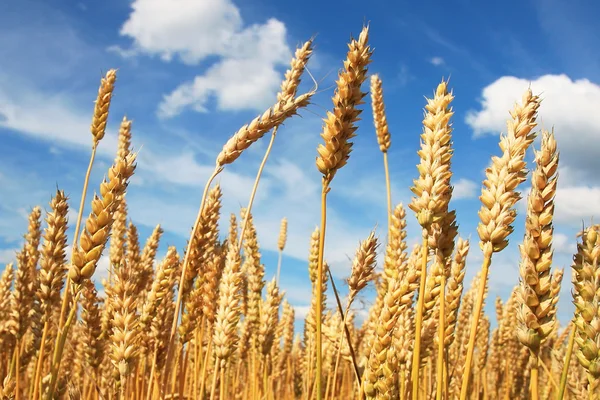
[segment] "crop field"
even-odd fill
[[[453,195],[453,92],[450,79],[432,83],[433,94],[411,107],[424,109],[418,156],[409,204],[393,203],[388,153],[393,139],[386,115],[384,81],[370,71],[374,46],[369,40],[369,26],[364,26],[359,35],[348,42],[346,59],[340,61],[334,88],[319,88],[309,69],[317,37],[298,46],[271,107],[236,131],[215,156],[214,170],[205,186],[185,249],[170,246],[164,257],[156,257],[163,230],[160,225],[144,240],[128,217],[127,193],[137,188],[128,185],[135,173],[138,154],[132,120],[108,113],[119,85],[117,69],[103,74],[91,115],[90,158],[81,196],[66,195],[59,185],[48,204],[32,207],[23,247],[0,273],[0,399],[135,399],[277,400],[281,399],[498,400],[520,399],[551,400],[600,399],[600,226],[588,220],[571,246],[575,251],[570,268],[562,269],[553,264],[553,227],[560,149],[552,129],[541,128],[537,117],[545,102],[529,88],[515,100],[495,154],[491,154],[479,198],[477,237],[461,236],[456,213],[449,205]],[[315,167],[321,179],[320,220],[310,239],[306,271],[312,285],[311,305],[300,332],[295,325],[296,313],[278,282],[287,271],[280,265],[287,243],[288,220],[281,220],[277,274],[272,279],[266,276],[251,208],[279,127],[293,125],[299,112],[308,106],[317,91],[331,91],[319,142],[315,142]],[[350,163],[356,135],[371,136],[378,144],[385,176],[379,187],[386,195],[387,222],[362,240],[348,266],[347,288],[336,287],[327,263],[328,195],[335,190],[336,173]],[[221,215],[223,192],[216,178],[259,140],[266,150],[247,203],[237,214]],[[519,277],[507,301],[488,299],[488,281],[496,256],[510,241],[520,243]],[[98,146],[104,138],[109,117],[119,119],[118,150],[101,183],[90,179]],[[575,312],[566,325],[558,323],[557,312],[561,285],[569,285]],[[367,286],[377,293],[364,320],[357,318],[356,302]],[[464,282],[468,252],[482,253],[475,280]],[[520,198],[525,200],[523,238],[513,234]],[[418,221],[420,242],[412,247],[408,244],[407,219]],[[95,274],[102,254],[110,258],[109,277],[100,282]],[[371,112],[375,128],[363,133],[356,123]],[[485,315],[485,303],[495,302],[496,315]],[[315,86],[304,94],[299,91],[301,81]],[[68,218],[70,208],[79,209],[77,219]],[[534,162],[527,162],[527,153],[534,154]]]

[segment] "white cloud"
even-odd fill
[[[433,57],[429,60],[432,65],[436,66],[440,66],[445,64],[445,60],[441,57],[437,56],[435,57]]]
[[[272,18],[263,23],[245,27],[239,9],[229,0],[207,0],[203,1],[187,0],[174,1],[168,0],[135,0],[132,4],[132,11],[119,33],[133,39],[133,49],[112,48],[125,56],[142,53],[159,56],[167,62],[177,57],[186,64],[195,65],[212,56],[218,57],[217,61],[193,80],[182,84],[165,97],[159,107],[158,114],[162,117],[173,117],[187,108],[200,112],[206,112],[207,103],[212,96],[216,98],[218,108],[222,110],[253,109],[262,110],[269,103],[281,80],[277,67],[285,65],[292,55],[286,41],[286,29],[284,23]]]
[[[471,180],[464,178],[460,178],[452,185],[454,186],[452,199],[466,199],[476,197],[477,191],[479,187],[477,183]]]
[[[274,96],[281,81],[281,74],[275,69],[273,64],[263,59],[251,58],[249,59],[226,59],[212,66],[204,75],[198,76],[192,81],[182,84],[169,94],[165,96],[159,106],[158,115],[163,118],[173,117],[188,107],[198,112],[207,112],[207,104],[211,96],[216,96],[217,108],[221,110],[232,110],[247,109],[264,110],[274,102]]]
[[[553,247],[555,253],[559,253],[570,254],[574,253],[576,249],[575,241],[575,237],[570,238],[566,235],[562,233],[555,232],[554,234],[552,247]]]
[[[177,54],[185,63],[195,64],[209,55],[226,53],[232,51],[231,42],[237,32],[241,29],[242,21],[238,8],[231,2],[227,0],[206,1],[184,0],[173,1],[167,0],[135,0],[131,5],[132,11],[129,17],[120,30],[121,35],[133,38],[135,48],[141,52],[158,55],[163,59],[169,61]]]
[[[558,187],[555,202],[555,221],[562,223],[569,224],[573,226],[582,226],[582,224],[589,225],[592,218],[596,221],[600,220],[600,187],[594,186],[569,186],[565,187]]]
[[[506,131],[506,121],[509,117],[509,112],[528,87],[543,99],[539,112],[538,126],[550,130],[553,126],[561,157],[561,166],[570,168],[572,173],[578,171],[590,179],[598,179],[596,172],[600,166],[600,139],[600,86],[586,79],[573,80],[565,75],[545,75],[533,80],[529,80],[508,76],[501,77],[483,89],[480,101],[482,109],[468,111],[465,122],[473,128],[475,137],[487,134],[495,134]]]

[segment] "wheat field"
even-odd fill
[[[91,122],[91,154],[76,222],[68,219],[71,200],[58,188],[44,214],[40,205],[32,209],[23,247],[0,276],[0,393],[2,399],[219,399],[254,400],[301,399],[461,399],[600,399],[600,225],[586,224],[578,236],[570,272],[553,266],[553,220],[559,152],[553,131],[538,129],[536,119],[543,101],[529,89],[516,99],[496,154],[492,156],[481,189],[477,243],[460,236],[455,210],[451,210],[453,142],[452,138],[453,94],[448,81],[442,79],[426,102],[410,205],[392,202],[388,153],[392,140],[387,122],[382,79],[368,72],[373,52],[366,25],[357,38],[351,40],[333,90],[332,102],[323,121],[320,143],[316,143],[316,168],[321,174],[321,220],[310,238],[307,265],[312,288],[310,309],[300,332],[295,332],[295,312],[278,285],[287,238],[287,219],[282,219],[276,278],[266,281],[251,206],[278,129],[284,123],[292,125],[298,112],[308,106],[317,89],[297,93],[313,51],[313,39],[298,47],[272,106],[233,134],[216,157],[215,168],[206,185],[186,248],[169,247],[164,259],[156,257],[163,229],[158,225],[142,246],[136,226],[128,220],[126,193],[137,166],[130,119],[121,119],[118,150],[102,182],[89,182],[97,147],[104,138],[113,92],[117,86],[117,70],[109,70],[101,80]],[[349,269],[347,296],[340,297],[327,264],[327,198],[337,171],[350,162],[354,136],[366,134],[356,129],[361,113],[371,111],[386,178],[380,189],[386,192],[387,225],[382,236],[372,233],[360,243]],[[269,141],[247,205],[237,215],[221,216],[222,190],[213,180],[255,142]],[[520,240],[519,279],[507,301],[495,300],[496,316],[484,314],[489,274],[495,254],[504,250],[510,240]],[[564,273],[572,277],[571,294],[576,309],[569,323],[561,327],[555,315]],[[353,303],[367,286],[375,287],[376,296],[365,320],[359,323]],[[464,282],[467,254],[481,251],[483,261],[473,282]],[[511,237],[517,213],[516,203],[523,197],[527,201],[523,239]],[[411,249],[407,243],[407,218],[417,219],[422,241]],[[108,279],[98,282],[94,275],[103,253],[111,259]],[[535,163],[527,166],[526,153],[534,149]],[[518,191],[525,182],[532,186],[528,193]],[[376,264],[379,249],[385,253],[380,266]],[[86,199],[89,184],[97,194]],[[336,306],[327,308],[327,296]],[[74,238],[66,234],[74,226]]]

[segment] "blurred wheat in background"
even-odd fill
[[[286,273],[281,256],[287,244],[287,219],[282,219],[278,242],[279,258],[276,277],[266,278],[251,207],[280,125],[293,123],[296,114],[310,103],[317,88],[298,94],[298,88],[313,51],[313,39],[298,47],[272,106],[233,134],[216,157],[214,172],[205,185],[196,220],[185,249],[170,247],[163,259],[155,259],[163,231],[158,225],[142,246],[136,226],[128,221],[127,186],[137,167],[131,120],[121,119],[117,154],[91,199],[85,199],[89,182],[97,148],[104,138],[113,93],[118,87],[117,72],[111,69],[101,80],[91,122],[91,154],[76,222],[68,219],[70,199],[58,188],[44,214],[41,207],[32,208],[24,246],[0,276],[0,382],[2,399],[238,399],[243,400],[328,399],[600,399],[600,225],[585,225],[578,239],[571,269],[574,316],[564,327],[556,319],[558,298],[565,271],[552,265],[553,219],[560,145],[552,132],[537,128],[537,115],[544,102],[528,89],[515,104],[482,183],[477,244],[461,236],[452,200],[453,96],[449,81],[441,80],[424,106],[423,128],[410,205],[393,203],[388,156],[394,127],[387,124],[383,81],[368,71],[373,53],[367,26],[351,41],[333,90],[332,105],[324,120],[315,165],[322,176],[321,221],[311,236],[307,256],[313,296],[302,334],[294,332],[295,311],[279,288],[279,276]],[[350,162],[354,136],[363,134],[356,127],[370,95],[377,142],[383,156],[386,181],[380,184],[387,194],[387,226],[363,239],[348,267],[348,297],[340,298],[327,264],[327,201],[337,171]],[[237,215],[221,216],[222,189],[212,181],[254,143],[267,135],[269,142],[247,205]],[[489,272],[494,266],[493,258],[512,240],[518,200],[526,196],[525,232],[520,248],[520,278],[506,303],[496,299],[496,316],[484,315]],[[352,304],[368,284],[376,289],[376,298],[361,325]],[[481,250],[483,262],[473,282],[464,282],[467,254]],[[419,221],[421,242],[410,249],[407,240],[407,217]],[[93,278],[102,253],[110,256],[109,278],[99,283]],[[527,165],[525,156],[539,136],[534,165]],[[384,249],[383,265],[375,265],[379,248]],[[519,192],[526,181],[531,183],[529,194]],[[68,225],[75,224],[74,237],[67,237]],[[334,298],[336,306],[327,309],[326,297]],[[229,227],[218,226],[229,218]]]

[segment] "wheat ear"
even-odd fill
[[[383,97],[382,81],[378,74],[371,75],[371,94],[373,114],[373,118],[375,127],[376,135],[380,150],[383,154],[384,167],[386,184],[387,202],[388,226],[388,230],[391,227],[392,209],[391,188],[388,159],[388,153],[391,143],[389,128],[385,112],[385,107]]]
[[[529,89],[523,94],[522,105],[516,105],[511,113],[512,119],[507,122],[507,134],[501,137],[500,144],[502,157],[492,157],[492,165],[486,169],[486,177],[480,198],[482,206],[479,212],[480,221],[478,228],[480,243],[484,256],[481,272],[482,276],[480,282],[475,304],[474,315],[471,325],[464,372],[461,387],[460,400],[466,400],[468,391],[472,360],[479,320],[485,297],[489,268],[491,263],[492,253],[502,251],[508,244],[508,237],[513,230],[512,224],[517,216],[514,207],[521,196],[516,190],[521,183],[525,181],[527,173],[525,159],[525,154],[535,137],[533,129],[536,125],[536,116],[541,101]]]
[[[355,135],[356,127],[355,125],[361,112],[357,107],[362,104],[366,93],[361,92],[361,85],[366,79],[367,67],[371,60],[372,52],[368,44],[368,27],[364,27],[359,36],[358,40],[352,40],[344,63],[345,69],[340,73],[336,84],[337,88],[332,99],[334,106],[333,112],[327,112],[327,117],[324,121],[323,131],[321,136],[325,142],[317,147],[318,155],[316,162],[317,169],[323,174],[321,202],[321,220],[318,265],[317,284],[318,289],[322,286],[325,230],[326,224],[326,200],[330,184],[336,172],[346,164],[350,154],[352,145],[350,141]],[[322,340],[321,336],[322,320],[322,292],[317,290],[316,351],[316,380],[317,400],[322,400]]]
[[[520,249],[521,255],[519,295],[519,305],[517,333],[520,342],[531,350],[531,399],[535,400],[539,399],[538,388],[538,361],[541,344],[555,328],[556,322],[556,304],[559,298],[553,294],[551,277],[553,224],[554,198],[556,191],[557,179],[555,175],[558,168],[558,155],[556,149],[556,142],[553,136],[547,132],[543,132],[541,149],[536,155],[536,167],[532,174],[532,187],[529,195],[526,219],[525,236]]]

